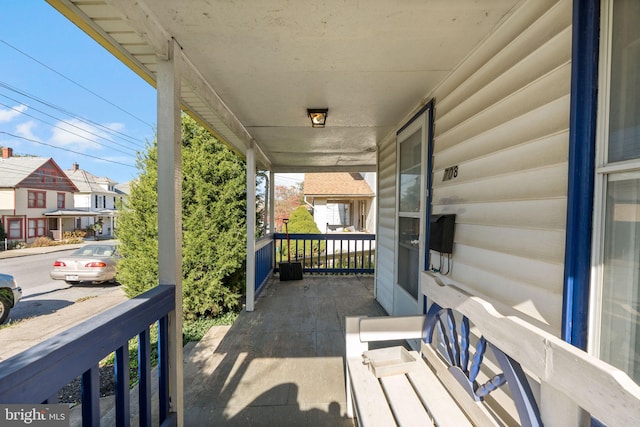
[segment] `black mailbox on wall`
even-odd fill
[[[429,248],[437,252],[451,254],[453,249],[455,218],[456,214],[449,214],[445,215],[431,215],[430,227]]]

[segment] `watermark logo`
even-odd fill
[[[0,405],[0,426],[28,426],[51,427],[67,427],[70,425],[69,418],[69,406],[64,404],[48,405],[26,405],[12,404],[10,405]]]

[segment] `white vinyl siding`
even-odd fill
[[[377,258],[376,265],[376,299],[389,314],[393,313],[393,300],[395,277],[394,253],[395,241],[395,203],[396,192],[395,188],[396,174],[396,142],[394,138],[380,145],[378,155],[378,217],[376,251]]]
[[[511,307],[521,316],[556,334],[560,334],[564,261],[570,101],[572,0],[530,0],[525,2],[469,55],[436,90],[424,99],[434,99],[435,105],[432,214],[456,213],[455,243],[450,277],[468,287],[470,291]],[[393,305],[394,260],[392,243],[395,239],[395,158],[396,142],[394,138],[386,141],[379,146],[378,166],[379,212],[376,276],[377,299],[388,312]],[[453,179],[443,182],[444,169],[458,165],[458,175]],[[436,263],[438,256],[434,253],[431,260]]]
[[[456,213],[455,243],[450,277],[469,287],[471,291],[513,308],[528,320],[532,321],[559,335],[561,322],[566,211],[568,134],[571,69],[571,0],[539,1],[527,2],[475,51],[434,93],[435,105],[433,191],[433,214]],[[458,177],[443,182],[444,169],[458,165]]]

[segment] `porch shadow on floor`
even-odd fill
[[[185,425],[202,426],[212,425],[249,426],[354,426],[353,421],[345,417],[346,402],[344,388],[344,317],[353,315],[382,316],[385,311],[373,300],[373,276],[307,276],[301,281],[279,282],[276,277],[258,299],[255,312],[242,312],[232,327],[214,327],[185,359],[184,386]]]

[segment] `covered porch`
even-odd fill
[[[257,301],[256,312],[242,312],[232,327],[214,327],[185,358],[184,382],[185,386],[185,425],[276,426],[354,426],[354,420],[345,417],[346,402],[344,376],[345,329],[344,316],[379,316],[385,313],[373,298],[373,276],[307,276],[301,281],[284,281],[272,280]]]
[[[63,240],[64,234],[66,232],[72,232],[79,228],[80,218],[93,218],[95,221],[99,215],[104,215],[96,212],[85,210],[87,209],[57,209],[57,210],[43,213],[49,220],[49,224],[48,229],[52,239],[58,241]],[[107,214],[113,223],[114,212],[111,212]]]
[[[158,138],[159,286],[122,306],[116,317],[97,316],[54,356],[76,358],[79,372],[87,383],[85,425],[98,423],[95,374],[99,354],[77,356],[75,350],[98,343],[97,335],[126,328],[99,350],[116,351],[126,366],[123,342],[137,334],[141,353],[148,359],[148,325],[158,320],[160,332],[159,420],[169,426],[261,419],[262,407],[270,407],[277,416],[291,416],[312,424],[326,416],[341,420],[343,399],[334,391],[303,375],[326,361],[330,384],[339,384],[337,361],[342,339],[339,316],[369,314],[371,309],[396,315],[423,315],[443,300],[482,327],[499,347],[512,349],[540,383],[535,392],[546,425],[583,425],[590,412],[614,426],[619,418],[638,420],[639,387],[629,375],[597,358],[597,350],[587,348],[592,223],[583,214],[594,210],[593,188],[583,176],[593,176],[595,105],[580,98],[596,91],[600,1],[538,0],[399,2],[347,2],[330,0],[309,5],[282,1],[236,2],[109,0],[47,0],[158,90]],[[246,310],[230,338],[203,344],[202,358],[185,367],[182,362],[181,168],[180,113],[188,113],[247,160]],[[379,201],[373,298],[359,308],[334,295],[338,280],[312,279],[331,297],[323,296],[307,280],[284,285],[296,302],[283,304],[278,285],[267,289],[263,301],[257,293],[274,272],[274,234],[256,241],[256,176],[263,172],[376,172]],[[35,391],[27,356],[14,360],[9,380],[25,389],[19,398],[52,403],[56,384]],[[430,245],[431,214],[455,218],[449,244]],[[118,402],[118,425],[129,424],[129,389],[123,387]],[[432,272],[439,275],[433,294],[426,294],[420,282]],[[325,128],[309,121],[315,109],[329,109]],[[145,426],[151,417],[150,398],[139,400]],[[43,376],[53,370],[51,357],[38,355]],[[150,391],[148,365],[140,374],[146,397]],[[253,390],[255,385],[262,374],[273,380]],[[269,179],[268,196],[273,195],[274,179]],[[273,225],[273,202],[266,205]]]

